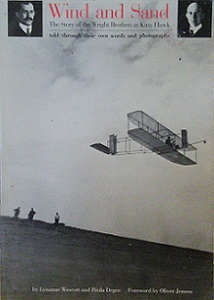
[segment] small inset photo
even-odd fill
[[[178,0],[178,37],[185,38],[210,38],[211,36],[212,11],[212,0],[199,1],[194,1]]]
[[[21,37],[41,37],[43,36],[42,19],[42,1],[8,1],[8,36]]]

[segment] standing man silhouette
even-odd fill
[[[28,219],[31,223],[33,220],[33,218],[36,213],[33,209],[32,207],[28,215]]]
[[[13,218],[16,222],[18,219],[18,217],[20,213],[20,207],[19,207],[15,209],[14,210],[14,218]]]
[[[57,227],[60,219],[60,214],[59,216],[58,211],[55,216],[55,224]]]

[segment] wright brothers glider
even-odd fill
[[[122,138],[117,138],[117,136],[112,133],[109,137],[109,141],[107,141],[107,146],[100,143],[96,143],[89,146],[93,148],[102,152],[106,154],[116,155],[129,154],[144,153],[153,152],[170,161],[177,164],[185,166],[190,166],[196,164],[197,153],[197,149],[193,145],[188,142],[187,132],[186,128],[181,130],[181,136],[173,132],[163,125],[147,114],[141,111],[135,111],[127,114],[128,120],[128,137]],[[136,149],[133,148],[133,141],[139,145],[140,143],[140,148]],[[202,142],[206,144],[206,139],[193,144]],[[119,149],[122,144],[124,148]]]

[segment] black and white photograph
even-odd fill
[[[43,36],[42,29],[42,1],[8,1],[8,36],[21,37],[41,37]]]
[[[59,0],[55,1],[0,1],[0,28],[2,47],[0,55],[1,73],[2,163],[2,192],[0,224],[1,236],[1,300],[213,300],[213,84],[214,72],[212,4],[208,1],[193,2],[169,0],[95,0]],[[194,38],[190,39],[178,36],[178,14],[187,22],[182,32],[192,29]],[[209,38],[196,38],[205,27],[209,28]],[[34,27],[40,30],[34,38]],[[27,36],[27,27],[31,32]]]
[[[212,21],[212,1],[208,0],[204,1],[193,1],[179,0],[178,3],[178,37],[185,38],[210,38],[212,33],[211,27]]]

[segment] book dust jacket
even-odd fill
[[[214,60],[213,35],[213,0],[74,0],[12,1],[0,0],[1,34],[1,159],[2,182],[1,218],[1,300],[209,300],[213,299],[212,253],[213,197],[213,97]]]

